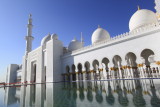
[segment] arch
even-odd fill
[[[75,73],[75,71],[76,67],[73,63],[71,67],[72,68],[72,72]]]
[[[77,66],[78,70],[78,72],[82,73],[82,64],[80,62]]]
[[[88,81],[90,78],[90,73],[89,75],[90,68],[90,64],[87,60],[84,65],[85,67],[86,73],[86,77]]]
[[[125,59],[127,63],[128,66],[136,67],[137,66],[136,59],[137,59],[136,55],[132,52],[128,52],[125,57]]]
[[[99,63],[98,60],[95,59],[92,64],[93,67],[95,71],[97,71],[99,67]]]
[[[69,74],[70,72],[70,68],[68,64],[66,67],[66,73]],[[71,76],[67,75],[67,80],[70,81],[70,77]]]
[[[114,72],[113,76],[115,76],[115,78],[123,78],[124,72],[121,70],[120,69],[122,65],[121,66],[122,61],[121,57],[119,55],[115,55],[112,60],[114,65],[115,71],[119,71],[118,72]]]
[[[86,60],[84,67],[85,65],[85,69],[87,73],[90,69],[90,63],[87,61]]]
[[[81,62],[80,64],[79,62],[77,66],[78,70],[78,75],[77,79],[79,80],[83,80],[83,79],[82,66]]]
[[[36,71],[37,67],[35,63],[33,66],[33,82],[36,82]]]
[[[121,65],[122,60],[120,56],[119,55],[115,55],[112,60],[114,65],[114,67],[118,67],[119,63]]]
[[[137,65],[136,60],[137,59],[136,55],[132,52],[128,52],[125,57],[125,59],[127,63],[127,65],[131,67],[132,69],[133,70],[129,70],[130,74],[130,76],[137,77],[141,76],[140,75],[140,74],[137,69]]]
[[[67,64],[66,69],[66,73],[69,73],[70,72],[70,68]]]
[[[109,59],[105,57],[105,58],[102,59],[102,65],[104,65],[106,70],[108,69],[108,67]]]
[[[92,64],[93,66],[94,72],[94,76],[93,74],[94,79],[98,79],[96,80],[100,79],[100,73],[99,68],[99,64],[98,60],[94,60]]]
[[[76,81],[76,76],[75,71],[76,67],[73,63],[72,65],[72,71],[73,81]]]
[[[153,51],[150,49],[144,49],[141,53],[141,57],[145,58],[144,59],[144,62],[146,66],[150,66],[150,62],[151,63],[149,60],[151,59],[149,59],[151,55],[152,57],[151,58],[154,58],[154,54],[155,55]],[[154,60],[155,59],[153,59],[153,60]]]

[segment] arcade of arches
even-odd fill
[[[157,61],[157,63],[154,59],[155,55],[153,51],[149,49],[144,49],[141,53],[140,55],[141,59],[141,63],[138,63],[137,58],[137,56],[132,52],[128,52],[125,57],[125,61],[121,60],[123,59],[118,55],[115,55],[112,59],[112,61],[105,57],[99,61],[97,59],[93,60],[93,62],[86,61],[84,64],[80,63],[79,62],[76,66],[75,64],[70,65],[66,65],[66,73],[62,74],[64,81],[68,81],[87,80],[95,80],[114,79],[120,79],[124,78],[128,79],[135,78],[159,78],[160,74],[159,68],[160,62],[160,61]],[[125,65],[124,63],[125,62]]]

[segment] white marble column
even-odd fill
[[[142,78],[145,78],[145,74],[143,68],[143,63],[141,67],[140,66],[141,70],[140,72],[142,73]]]
[[[143,78],[143,74],[140,66],[138,68],[140,74],[140,78]]]
[[[94,71],[93,73],[94,69],[92,66],[90,69],[90,79],[93,80],[94,80]]]
[[[77,71],[76,73],[76,79],[78,82],[79,79],[79,75]]]
[[[118,73],[120,78],[122,78],[122,72],[120,62],[116,62],[118,63]]]
[[[85,68],[86,67],[82,66],[82,72],[81,76],[82,80],[86,80],[86,75],[85,74],[86,70],[85,72]]]
[[[83,80],[86,80],[86,73],[87,72],[83,71]]]
[[[123,77],[126,78],[127,78],[128,74],[128,73],[125,66],[123,66],[123,70],[124,74]]]
[[[108,74],[107,79],[112,79],[114,75],[111,73],[114,72],[110,69],[113,67],[113,63],[108,63]]]
[[[92,70],[90,74],[91,76],[91,80],[94,80],[94,74]]]
[[[79,76],[80,80],[83,80],[83,73],[80,73]]]
[[[72,75],[74,74],[70,74],[70,82],[74,81],[73,80],[73,76]]]

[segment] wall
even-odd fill
[[[33,67],[35,63],[36,67],[36,83],[41,83],[42,81],[42,77],[43,73],[42,68],[43,68],[42,61],[43,63],[42,58],[42,46],[38,47],[38,48],[34,50],[29,53],[28,52],[27,65],[27,81],[30,82],[31,81],[32,83],[33,79],[33,75],[34,69]]]
[[[6,82],[7,83],[15,83],[17,79],[17,71],[19,67],[19,65],[15,64],[10,64],[7,69]]]
[[[55,39],[51,39],[51,40],[47,42],[46,46],[47,62],[46,73],[47,79],[46,77],[46,82],[55,82],[62,81],[61,72],[61,66],[62,66],[61,62],[61,58],[60,57],[63,53],[63,45],[61,41]]]
[[[71,70],[72,63],[73,65],[74,63],[77,68],[78,63],[81,63],[83,67],[82,69],[84,69],[84,65],[87,60],[90,64],[91,68],[91,70],[93,69],[92,64],[95,59],[97,59],[99,63],[102,63],[102,59],[105,57],[109,58],[110,64],[113,68],[113,58],[115,55],[119,55],[122,59],[122,64],[125,65],[126,65],[125,57],[128,52],[132,52],[136,55],[137,59],[136,62],[138,63],[142,63],[141,56],[141,52],[145,49],[151,49],[155,54],[156,61],[159,61],[160,59],[160,54],[159,52],[160,46],[158,45],[160,40],[160,29],[159,27],[151,30],[148,30],[141,32],[133,34],[135,33],[133,33],[125,37],[118,37],[117,39],[110,41],[102,43],[95,45],[90,46],[86,48],[74,51],[71,53],[66,54],[62,57],[63,67],[63,73],[67,72],[66,71],[66,66],[69,65]],[[101,65],[100,69],[102,67]]]

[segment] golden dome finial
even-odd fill
[[[29,14],[29,18],[33,17],[32,16],[32,14]]]
[[[139,5],[137,6],[138,10],[140,10],[140,6]]]
[[[160,18],[160,14],[158,13],[156,13],[157,18],[159,19]]]

